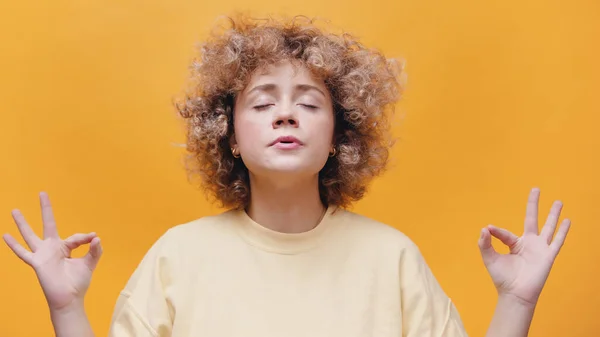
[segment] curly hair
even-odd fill
[[[363,197],[370,181],[385,170],[392,142],[389,133],[389,118],[402,92],[400,77],[403,73],[401,64],[392,59],[387,59],[381,52],[366,48],[354,37],[347,33],[338,34],[328,33],[317,27],[314,19],[298,16],[288,19],[255,19],[243,14],[228,18],[225,26],[219,26],[200,46],[199,54],[193,61],[191,67],[191,84],[184,98],[176,103],[176,110],[185,123],[187,152],[185,160],[189,178],[201,177],[200,185],[224,207],[244,208],[250,201],[249,173],[242,160],[232,157],[229,140],[233,132],[233,116],[235,96],[244,89],[255,70],[282,60],[297,61],[325,83],[332,97],[335,120],[334,138],[337,155],[330,158],[319,173],[319,192],[323,204],[346,207]]]

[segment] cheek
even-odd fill
[[[234,124],[234,130],[236,137],[236,141],[238,145],[242,150],[246,148],[253,147],[251,146],[260,140],[260,136],[264,131],[265,126],[259,121],[252,119],[245,118],[244,119],[245,115],[241,113],[239,117]]]
[[[332,142],[334,130],[334,121],[333,116],[320,116],[313,121],[310,128],[313,139],[318,140],[321,145],[328,149]]]

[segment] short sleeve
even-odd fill
[[[468,337],[463,324],[454,304],[440,286],[416,245],[412,242],[406,248],[401,257],[400,265],[401,305],[402,309],[403,337]]]
[[[175,245],[169,243],[168,231],[150,249],[144,257],[130,278],[118,297],[113,314],[109,331],[109,337],[167,337],[171,336],[174,309],[172,300],[173,284],[173,273],[177,259]]]
[[[440,336],[444,337],[447,336],[452,337],[456,336],[461,337],[468,337],[462,321],[458,312],[453,302],[448,299],[448,319],[447,319],[442,333]]]

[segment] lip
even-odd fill
[[[300,140],[293,136],[282,136],[275,139],[272,143],[271,141],[270,146],[274,146],[278,148],[285,149],[294,149],[299,147],[303,145],[303,144]]]

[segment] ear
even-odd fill
[[[237,141],[235,135],[235,133],[233,133],[229,138],[229,143],[231,148],[233,148],[237,146]]]

